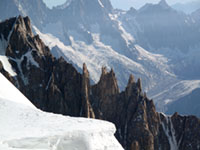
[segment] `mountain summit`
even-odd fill
[[[164,8],[169,8],[170,7],[166,1],[167,0],[159,0],[161,1],[157,4],[163,7]]]

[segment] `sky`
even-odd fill
[[[111,0],[112,4],[113,4],[114,8],[118,8],[122,9],[127,10],[131,7],[133,7],[137,9],[144,5],[146,3],[157,3],[161,0]],[[53,6],[59,5],[64,3],[67,0],[42,0],[51,8]],[[183,3],[190,2],[193,0],[165,0],[171,5],[177,3]]]

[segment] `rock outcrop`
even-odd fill
[[[18,18],[13,18],[0,23],[0,40],[7,40],[7,45],[5,51],[5,55],[8,59],[16,76],[11,76],[4,68],[3,64],[0,62],[0,70],[12,83],[16,85],[23,94],[30,99],[35,106],[45,111],[74,116],[86,117],[107,120],[115,123],[117,129],[116,133],[116,137],[126,150],[196,150],[200,149],[200,119],[194,116],[180,116],[177,113],[170,117],[156,111],[153,100],[148,99],[145,93],[143,93],[140,78],[136,82],[133,75],[130,75],[126,89],[120,93],[114,71],[107,72],[105,67],[102,68],[102,74],[98,83],[91,86],[89,73],[86,64],[83,64],[83,73],[81,74],[76,71],[72,65],[66,62],[63,58],[55,59],[52,55],[48,47],[40,40],[39,36],[34,36],[32,32],[29,17],[23,18],[19,16]]]
[[[6,39],[8,44],[5,51],[5,55],[8,59],[13,69],[17,75],[12,79],[14,80],[13,84],[17,86],[22,93],[26,96],[31,99],[32,103],[37,107],[43,110],[56,113],[60,113],[66,115],[80,116],[80,110],[82,106],[82,93],[80,92],[82,89],[81,85],[82,83],[82,77],[75,69],[72,65],[67,63],[63,58],[55,59],[51,54],[49,49],[40,39],[38,35],[34,36],[31,30],[30,21],[28,17],[24,18],[20,16],[19,17],[8,20],[0,24],[2,26],[1,31],[2,38]]]

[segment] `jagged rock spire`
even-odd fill
[[[103,76],[107,74],[107,69],[104,65],[102,68],[102,72],[101,76]]]
[[[106,67],[102,67],[102,72],[99,82],[95,85],[93,87],[93,92],[91,93],[94,93],[99,96],[101,100],[104,100],[105,97],[117,94],[119,93],[119,89],[116,77],[115,76],[114,70],[112,68],[110,72],[107,72],[107,71]]]
[[[142,90],[142,85],[141,78],[138,78],[137,85],[138,88],[141,93]]]
[[[134,83],[135,82],[134,78],[135,77],[131,74],[129,78],[128,85],[130,85]]]
[[[83,67],[82,83],[82,96],[83,94],[82,101],[82,116],[84,116],[90,118],[95,118],[95,116],[89,100],[90,88],[90,84],[89,73],[86,65],[84,62]]]
[[[83,74],[85,77],[86,75],[88,79],[89,77],[89,73],[87,67],[85,63],[83,63]]]
[[[128,98],[131,94],[133,94],[133,86],[137,87],[135,85],[134,75],[133,77],[132,73],[129,78],[128,83],[126,89],[126,93]]]
[[[16,24],[18,28],[19,26],[24,29],[26,33],[31,34],[29,35],[33,36],[33,33],[31,27],[30,18],[28,16],[23,18],[21,15],[19,15],[16,20]]]

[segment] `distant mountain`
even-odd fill
[[[121,13],[115,12],[118,14],[118,18],[122,23],[122,25],[126,31],[135,37],[136,44],[137,43],[148,51],[160,54],[164,56],[169,60],[168,64],[176,76],[176,77],[182,81],[178,82],[174,82],[174,84],[165,85],[165,89],[159,93],[150,94],[155,101],[157,108],[161,111],[165,111],[166,109],[170,109],[168,105],[166,105],[169,100],[172,104],[175,100],[176,95],[180,95],[185,96],[191,92],[190,89],[195,89],[192,87],[188,87],[187,85],[193,86],[193,80],[199,80],[200,72],[199,66],[200,64],[199,57],[200,41],[199,43],[200,35],[199,25],[198,18],[198,11],[197,11],[191,15],[187,15],[172,8],[167,4],[165,0],[161,0],[158,4],[147,4],[143,7],[137,11],[132,9],[126,12]],[[198,85],[196,88],[199,88],[198,81],[197,81],[195,85]],[[165,101],[165,104],[162,102]]]
[[[153,100],[148,99],[146,93],[142,91],[142,86],[141,79],[135,80],[133,75],[130,75],[127,86],[124,91],[120,92],[115,74],[113,69],[109,72],[103,66],[100,80],[94,85],[90,85],[90,75],[88,70],[86,64],[83,64],[83,71],[80,75],[72,65],[67,63],[63,58],[56,58],[52,56],[49,49],[38,36],[32,33],[30,21],[28,17],[24,18],[20,17],[10,19],[0,23],[1,47],[3,47],[0,62],[0,72],[2,73],[19,88],[22,93],[29,98],[32,103],[42,110],[68,115],[100,119],[112,122],[116,125],[116,137],[126,150],[150,150],[159,149],[166,150],[170,149],[193,150],[199,149],[200,137],[200,120],[193,116],[181,116],[176,113],[170,117],[156,111]],[[103,122],[91,121],[89,125],[81,119],[72,121],[80,124],[76,129],[69,118],[65,118],[65,120],[60,121],[60,117],[50,114],[39,112],[29,108],[23,107],[23,105],[9,103],[3,99],[0,99],[0,103],[2,102],[0,109],[1,115],[5,116],[0,119],[10,119],[15,122],[5,128],[1,128],[3,135],[9,135],[13,139],[5,141],[4,136],[0,136],[0,147],[2,144],[1,140],[3,137],[3,144],[15,148],[23,148],[24,146],[31,148],[36,145],[40,148],[49,148],[49,144],[54,143],[59,137],[60,141],[53,147],[60,146],[65,148],[69,143],[65,141],[72,138],[68,132],[64,132],[65,128],[71,134],[70,130],[80,132],[75,138],[78,149],[105,149],[105,147],[112,150],[121,149],[113,137],[114,128],[110,123],[105,129]],[[8,132],[8,128],[16,125],[20,125],[20,129],[24,129],[20,133],[26,133],[35,127],[44,133],[38,137],[38,132],[33,132],[34,138],[25,138],[26,134],[15,135],[18,130],[12,132]],[[52,131],[54,126],[58,126],[55,131],[60,134],[50,137],[51,141],[47,141],[50,131],[49,126]],[[88,140],[83,137],[79,138],[81,132],[88,138],[92,147],[84,148]],[[35,121],[31,126],[22,124],[26,121],[30,122],[33,118]],[[88,135],[85,130],[89,132],[92,127],[92,133]],[[44,129],[39,126],[41,124],[46,128]],[[99,138],[99,131],[102,135]],[[2,108],[6,110],[1,112]],[[95,123],[99,124],[94,127]],[[0,81],[2,75],[0,73]],[[5,121],[2,120],[4,126]],[[41,146],[40,142],[44,142]],[[73,146],[69,145],[69,149]],[[66,143],[62,143],[64,140]]]
[[[1,1],[0,2],[0,9],[2,10],[0,16],[1,20],[3,20],[20,15],[24,16],[29,15],[36,26],[37,25],[38,27],[42,27],[47,20],[47,14],[48,14],[50,10],[46,7],[45,3],[41,0],[29,0],[27,4],[27,0],[3,0]]]
[[[191,17],[183,13],[177,11],[173,9],[167,4],[165,0],[161,0],[159,4],[147,4],[138,10],[135,14],[131,15],[127,13],[129,15],[122,15],[124,26],[128,27],[129,26],[133,28],[137,33],[133,33],[130,28],[129,30],[135,38],[138,43],[139,44],[148,50],[160,51],[165,48],[172,49],[176,49],[185,52],[189,51],[189,48],[195,47],[195,46],[200,44],[198,40],[200,36],[195,27],[195,23],[193,22]]]
[[[184,13],[190,14],[200,8],[200,1],[198,0],[194,1],[196,0],[193,0],[193,1],[185,3],[177,3],[171,6],[173,8],[179,11],[186,12]]]
[[[199,9],[195,11],[191,14],[191,15],[196,22],[198,26],[200,23],[200,9]]]
[[[193,114],[199,116],[200,116],[198,109],[199,109],[200,105],[200,89],[195,89],[195,90],[191,92],[191,93],[186,96],[179,99],[175,102],[171,104],[169,104],[169,108],[171,108],[165,113],[169,114],[174,113],[172,112],[177,111],[184,115],[188,115],[192,113]]]
[[[123,89],[126,85],[127,74],[125,72],[130,73],[134,73],[136,77],[141,77],[144,82],[143,84],[147,92],[152,88],[152,85],[160,84],[156,81],[160,78],[168,79],[174,78],[167,64],[167,60],[162,56],[149,53],[146,55],[146,51],[135,43],[134,37],[127,33],[121,25],[121,23],[112,12],[114,11],[109,0],[101,1],[96,0],[91,2],[87,0],[85,1],[69,1],[61,7],[61,6],[54,8],[51,12],[50,19],[50,23],[47,23],[43,28],[36,31],[47,45],[51,45],[50,47],[53,51],[54,56],[63,56],[68,61],[78,66],[77,69],[82,67],[82,63],[86,63],[91,74],[91,78],[96,82],[98,81],[101,68],[101,66],[106,66],[115,70],[116,70],[116,75],[119,81],[120,89]],[[50,33],[54,36],[46,36],[42,33]],[[58,26],[59,30],[54,30]],[[124,72],[120,72],[122,70],[127,70]],[[95,60],[91,58],[95,56]],[[159,59],[159,63],[155,61]],[[164,71],[164,67],[168,74]],[[56,38],[59,38],[56,43]]]

